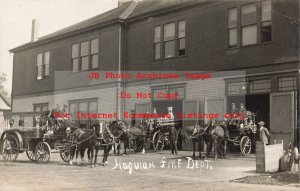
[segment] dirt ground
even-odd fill
[[[38,191],[42,190],[69,191],[89,190],[130,191],[141,190],[146,191],[169,190],[176,190],[231,191],[247,191],[252,190],[275,191],[279,190],[288,191],[299,190],[298,185],[282,184],[277,184],[269,185],[247,182],[243,183],[229,180],[237,180],[242,177],[249,177],[256,176],[255,168],[256,168],[254,155],[243,157],[239,155],[230,155],[225,159],[215,161],[211,159],[207,161],[199,160],[193,160],[189,157],[193,154],[189,151],[180,151],[178,155],[170,155],[170,151],[163,151],[159,152],[149,152],[144,155],[132,153],[130,156],[116,155],[117,156],[110,155],[108,159],[109,164],[106,166],[99,166],[91,169],[88,165],[76,165],[70,166],[61,160],[58,153],[51,154],[51,161],[47,164],[37,164],[30,161],[27,158],[25,153],[21,153],[16,162],[5,162],[0,158],[0,191]],[[97,161],[101,162],[101,155]]]

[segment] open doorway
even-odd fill
[[[257,114],[256,122],[263,121],[265,122],[265,126],[269,129],[270,121],[270,115],[269,117],[270,109],[270,95],[268,94],[253,94],[255,95],[235,96],[229,96],[227,100],[227,111],[230,112],[231,112],[231,104],[234,102],[238,109],[239,109],[240,104],[244,102],[246,110],[253,112]]]

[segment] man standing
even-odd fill
[[[270,137],[270,135],[268,130],[265,126],[264,128],[265,123],[262,121],[261,121],[257,124],[260,126],[259,133],[260,137],[259,135],[259,140],[264,142],[264,144],[267,144],[265,145],[269,144],[268,140]]]

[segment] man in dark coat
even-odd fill
[[[170,137],[171,141],[170,139],[171,145],[171,154],[176,154],[177,156],[177,150],[178,152],[177,146],[178,136],[178,132],[176,128],[174,127],[176,126],[172,126],[170,133]]]

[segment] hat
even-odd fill
[[[168,109],[167,107],[168,111],[172,111],[173,109],[173,107],[168,107]]]
[[[258,124],[261,126],[264,126],[266,124],[262,121],[261,120]]]

